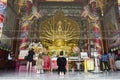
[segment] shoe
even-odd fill
[[[41,71],[37,71],[38,75],[40,72]]]
[[[61,72],[61,75],[64,76],[64,72]]]
[[[59,74],[61,77],[62,73],[62,72],[60,72]]]

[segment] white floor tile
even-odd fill
[[[10,72],[2,71],[4,72],[0,72],[0,80],[120,80],[120,72],[119,71],[115,72],[111,72],[113,73],[109,72],[105,73],[106,72],[102,73],[95,74],[91,73],[84,73],[82,72],[83,73],[77,72],[73,72],[75,73],[69,72],[67,72],[66,75],[62,76],[60,76],[56,73],[58,72],[46,72],[43,74],[38,74],[34,72],[33,73],[21,72]]]

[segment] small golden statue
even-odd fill
[[[43,49],[43,47],[41,43],[39,41],[38,43],[32,42],[31,44],[30,42],[29,48],[33,48],[35,52],[35,53],[40,54],[38,53],[42,53]]]

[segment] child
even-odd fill
[[[43,73],[43,69],[44,61],[41,54],[39,54],[38,59],[36,62],[37,69],[37,73]]]

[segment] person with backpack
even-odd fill
[[[105,51],[104,54],[102,56],[102,62],[104,66],[104,69],[102,70],[107,71],[109,70],[109,58],[107,53]]]

